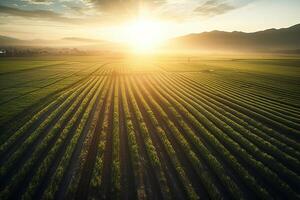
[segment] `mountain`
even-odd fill
[[[98,40],[85,38],[75,37],[64,37],[66,38],[62,38],[62,40],[69,41],[81,42],[88,43],[101,43],[104,41]]]
[[[20,40],[15,38],[5,36],[1,36],[0,34],[0,46],[4,46],[19,45],[23,45],[25,41]]]
[[[22,40],[15,38],[0,35],[0,47],[53,47],[80,47],[84,48],[103,49],[110,49],[114,48],[118,46],[119,45],[108,41],[83,38],[75,37],[68,37],[56,40],[44,40],[40,39],[30,40]]]
[[[183,51],[197,51],[220,52],[263,52],[286,53],[298,53],[300,48],[300,24],[297,24],[288,28],[274,29],[267,29],[267,30],[250,33],[240,32],[236,31],[232,32],[216,31],[191,34],[171,39],[162,46],[162,50]],[[56,40],[22,40],[15,38],[4,36],[0,36],[0,47],[11,46],[42,47],[79,47],[83,49],[120,50],[126,50],[126,45],[124,45],[107,41],[86,38],[72,37],[68,37]]]
[[[232,32],[217,31],[198,33],[200,34],[191,34],[184,36],[178,37],[171,40],[167,43],[166,47],[174,49],[196,50],[211,51],[251,51],[262,52],[260,51],[275,52],[289,50],[300,49],[300,24],[297,24],[288,28],[274,29],[270,29],[251,33],[239,32],[236,31]]]

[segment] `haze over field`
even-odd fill
[[[39,45],[50,46],[87,46],[95,48],[130,49],[137,51],[147,51],[164,47],[168,47],[171,39],[171,47],[207,50],[211,49],[224,50],[252,50],[270,51],[273,47],[277,50],[293,49],[299,46],[299,26],[290,27],[300,22],[300,16],[299,12],[300,2],[296,0],[277,0],[271,2],[267,0],[160,0],[119,1],[87,0],[14,0],[10,1],[0,0],[0,45],[18,45],[35,46]],[[245,34],[274,28],[279,29],[288,27],[292,29],[275,31],[271,30],[254,34]],[[199,35],[195,33],[209,32]],[[213,30],[224,31],[226,32],[219,32]],[[231,33],[227,32],[238,31]]]
[[[171,51],[181,52],[185,51],[198,52],[229,52],[234,53],[238,52],[275,53],[293,52],[297,53],[300,49],[300,24],[291,27],[278,29],[270,29],[262,31],[250,33],[240,32],[232,32],[216,31],[194,34],[190,34],[183,36],[170,39],[163,42],[156,47],[153,51]],[[110,42],[102,40],[98,40],[83,38],[70,37],[57,40],[22,40],[10,37],[0,36],[0,43],[3,47],[7,46],[50,47],[75,47],[87,49],[109,50],[116,51],[128,50],[129,47],[122,43],[115,42]]]

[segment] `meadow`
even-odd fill
[[[161,56],[153,58],[129,58],[104,56],[48,57],[20,58],[16,59],[4,58],[0,60],[0,199],[177,199],[300,199],[300,58],[291,56],[180,56]]]

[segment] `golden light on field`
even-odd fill
[[[164,27],[162,22],[153,20],[153,19],[148,18],[144,17],[141,17],[131,22],[127,25],[124,27],[125,31],[125,39],[126,41],[133,50],[134,52],[141,53],[145,53],[150,52],[157,48],[160,43],[165,39],[164,32]]]

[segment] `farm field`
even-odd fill
[[[97,69],[98,65],[104,64],[99,58],[97,62],[90,62],[87,60],[79,61],[71,57],[69,58],[53,58],[32,58],[31,59],[25,58],[14,59],[6,58],[1,58],[0,65],[0,125],[12,117],[26,108],[35,103],[43,103],[48,102],[43,99],[50,94],[58,91],[77,82],[78,82]]]
[[[145,58],[135,59],[78,57],[8,60],[0,60],[0,199],[198,199],[300,199],[300,59],[296,57],[190,57],[180,56],[178,57],[160,57],[149,60]]]

